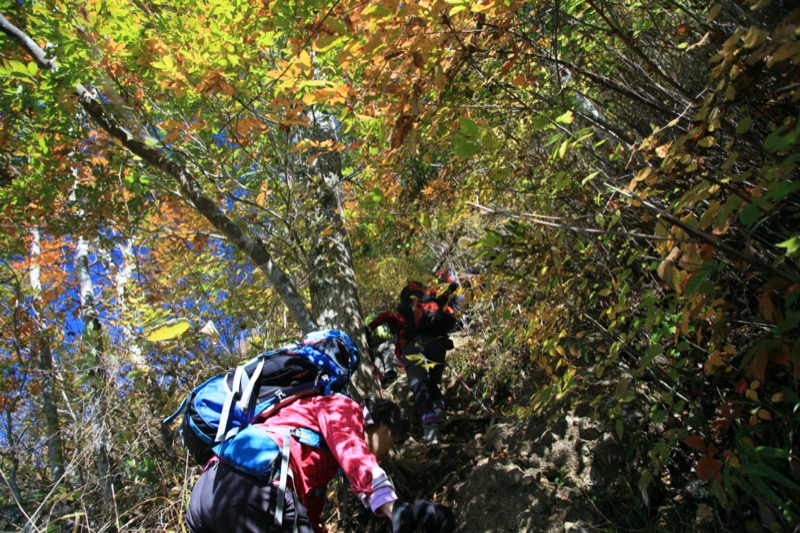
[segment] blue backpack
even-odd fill
[[[197,387],[187,396],[177,411],[162,421],[165,426],[182,414],[181,432],[184,444],[200,465],[205,465],[213,455],[217,455],[222,462],[247,474],[265,479],[275,475],[277,466],[284,486],[288,469],[290,435],[305,444],[318,447],[326,447],[321,436],[305,428],[267,427],[251,424],[256,421],[263,421],[283,406],[303,396],[344,392],[359,361],[358,349],[350,338],[342,331],[330,329],[309,333],[300,341],[260,355],[228,372],[214,377]],[[281,450],[268,433],[278,433],[283,435],[284,446]]]

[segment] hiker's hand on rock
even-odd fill
[[[426,500],[419,500],[413,504],[399,502],[395,503],[392,519],[393,533],[414,533],[419,525],[424,533],[451,533],[455,531],[455,518],[453,512],[446,506]]]

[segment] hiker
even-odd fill
[[[427,444],[434,446],[440,445],[441,439],[440,423],[444,422],[446,418],[446,410],[444,397],[439,386],[444,372],[446,351],[453,348],[452,340],[444,333],[415,332],[411,330],[409,340],[403,347],[401,353],[406,373],[423,430],[422,441]]]
[[[372,356],[381,386],[385,387],[397,378],[397,374],[395,362],[396,357],[399,363],[399,352],[395,348],[395,335],[392,328],[387,324],[383,322],[378,323],[378,316],[373,313],[368,319],[369,321],[366,329],[369,349]]]
[[[186,522],[193,533],[297,531],[301,533],[322,532],[321,518],[327,486],[341,468],[353,491],[375,514],[393,520],[393,531],[415,531],[419,524],[427,531],[454,531],[453,512],[441,505],[421,500],[412,505],[398,501],[391,481],[378,463],[394,445],[401,443],[407,438],[408,420],[398,405],[386,399],[370,398],[363,408],[353,400],[341,394],[302,397],[284,406],[269,418],[255,423],[271,428],[280,427],[306,428],[321,435],[325,443],[323,448],[306,446],[292,438],[290,445],[289,476],[282,512],[282,526],[276,525],[279,491],[275,480],[263,480],[244,474],[212,457],[192,491]],[[282,447],[282,436],[277,434],[272,437]]]
[[[446,416],[445,401],[439,386],[444,371],[446,350],[454,348],[448,333],[456,324],[455,312],[450,303],[458,287],[456,283],[448,284],[444,290],[438,291],[438,287],[429,287],[410,279],[401,292],[397,312],[385,311],[368,325],[368,332],[384,322],[396,335],[396,350],[405,369],[423,430],[422,441],[430,445],[439,445],[441,440],[440,423],[444,422]]]
[[[367,326],[367,333],[368,339],[374,338],[380,329],[386,328],[393,337],[394,341],[394,355],[398,365],[402,365],[402,348],[407,342],[407,336],[409,328],[406,319],[402,313],[388,310],[382,312],[369,322]],[[390,369],[395,374],[392,378],[396,377],[396,370]]]

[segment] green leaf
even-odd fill
[[[386,18],[390,16],[391,12],[381,5],[382,4],[374,3],[365,8],[361,13],[361,17],[364,19],[371,19]]]
[[[315,49],[321,52],[326,52],[339,45],[344,42],[344,37],[337,35],[332,35],[330,36],[323,36],[318,39],[315,43]]]
[[[555,119],[556,122],[560,124],[570,124],[572,123],[574,119],[573,113],[570,109]]]
[[[453,141],[453,150],[456,156],[465,158],[469,158],[477,154],[479,150],[477,146],[461,134],[455,134]]]
[[[762,212],[758,206],[751,204],[746,207],[740,212],[739,217],[739,221],[746,226],[751,226],[761,216]]]
[[[460,129],[463,134],[467,137],[474,139],[480,139],[480,126],[474,121],[466,117],[460,117]]]
[[[599,171],[595,171],[590,174],[585,178],[581,181],[581,185],[584,185],[595,178],[599,173]]]
[[[763,143],[764,148],[769,152],[776,153],[786,149],[794,143],[800,135],[800,126],[796,126],[795,128],[787,132],[783,129],[779,129],[768,136]]]
[[[648,468],[642,471],[638,485],[640,490],[645,490],[649,486],[653,479],[652,474]]]
[[[785,248],[787,255],[793,255],[797,254],[800,249],[800,236],[795,236],[791,238],[776,245],[781,248]]]
[[[736,127],[736,134],[740,135],[748,131],[752,124],[752,117],[747,116],[738,123]]]
[[[772,468],[762,464],[755,464],[752,463],[743,465],[740,469],[740,473],[755,477],[763,477],[794,491],[800,491],[800,485],[799,485]]]
[[[179,336],[186,332],[190,327],[190,322],[185,319],[179,319],[176,321],[171,321],[154,329],[145,337],[149,341],[154,342],[170,340]]]

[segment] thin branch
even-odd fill
[[[631,191],[620,189],[608,183],[604,183],[607,187],[630,199],[640,203],[652,212],[656,213],[658,217],[680,228],[700,241],[713,247],[758,269],[795,284],[800,283],[800,277],[794,274],[780,270],[763,260],[750,254],[738,250],[703,231],[692,227],[676,217],[651,203],[644,200]]]

